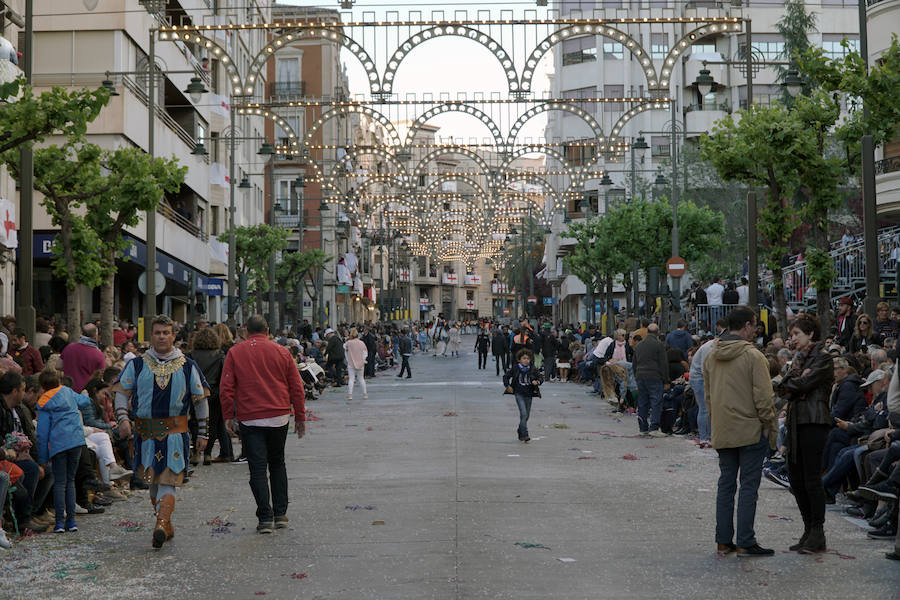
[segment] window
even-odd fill
[[[753,104],[760,106],[770,106],[773,102],[780,101],[783,97],[783,93],[780,85],[773,85],[755,84],[753,87]],[[739,91],[740,103],[742,108],[746,108],[747,89],[746,86],[740,86]]]
[[[624,48],[622,44],[618,42],[607,41],[603,43],[604,58],[608,60],[622,60],[624,57]]]
[[[220,156],[220,147],[219,132],[211,132],[210,135],[211,138],[209,147],[210,157],[213,162],[219,162]]]
[[[583,16],[590,16],[595,8],[595,2],[591,0],[564,0],[562,3],[562,9],[561,11],[563,16],[569,16],[574,11],[581,14]]]
[[[561,96],[565,99],[573,99],[594,98],[596,95],[596,88],[591,86],[592,87],[587,87],[570,90],[564,90]],[[590,114],[594,114],[596,103],[587,103],[579,102],[574,104]],[[565,116],[575,116],[574,114],[567,112]]]
[[[604,98],[620,98],[624,96],[624,85],[604,85],[603,94]],[[624,110],[624,104],[620,102],[605,102],[603,105],[604,112],[616,112]]]
[[[596,146],[592,145],[584,145],[585,142],[589,142],[592,140],[581,140],[563,146],[563,153],[570,165],[575,166],[583,166],[592,163],[596,155]]]
[[[669,48],[668,37],[668,33],[651,33],[651,57],[654,59],[664,59],[668,54]]]
[[[595,36],[582,36],[575,38],[568,39],[562,42],[562,64],[565,66],[588,62],[596,60],[597,53]]]
[[[651,156],[668,156],[670,152],[671,139],[670,136],[651,136]]]
[[[220,206],[211,206],[210,225],[210,233],[213,237],[219,235],[220,231]]]
[[[714,42],[704,41],[706,42],[701,42],[692,44],[691,49],[691,54],[707,54],[716,53],[716,46]]]
[[[827,57],[833,59],[839,59],[844,57],[850,52],[854,51],[859,52],[859,40],[856,35],[824,34],[822,46]],[[842,44],[842,40],[847,37],[848,46],[846,49]]]

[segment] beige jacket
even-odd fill
[[[770,445],[774,450],[778,425],[774,404],[774,393],[768,369],[768,363],[762,353],[749,342],[731,336],[717,340],[704,361],[703,370],[705,399],[709,417],[712,446],[717,449],[742,447],[758,443],[763,433],[768,432]]]

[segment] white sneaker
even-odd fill
[[[112,463],[111,465],[108,465],[109,469],[109,476],[110,480],[116,480],[131,476],[134,472],[124,468],[116,463]]]
[[[0,548],[7,549],[11,547],[11,543],[8,539],[4,530],[0,527]]]
[[[659,430],[654,430],[649,432],[650,437],[661,438],[669,437],[669,435]]]
[[[348,394],[347,396],[347,400],[352,400],[352,395]]]
[[[368,393],[364,394],[363,398],[366,399],[368,399],[368,394],[366,394]]]
[[[76,503],[76,514],[88,514],[88,510],[80,505]]]

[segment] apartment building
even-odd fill
[[[900,217],[900,127],[896,137],[876,150],[876,187],[877,209],[880,218],[893,221]],[[868,64],[875,64],[891,45],[892,38],[900,29],[900,0],[867,0]]]
[[[237,227],[262,221],[264,184],[256,152],[264,133],[262,117],[241,114],[231,127],[231,100],[223,62],[247,63],[265,44],[264,32],[246,29],[214,32],[214,40],[224,51],[214,51],[214,44],[157,38],[153,50],[160,73],[155,82],[154,156],[174,157],[188,169],[182,189],[164,198],[156,212],[156,268],[166,282],[151,312],[165,312],[181,322],[203,314],[214,321],[226,320],[226,296],[238,292],[227,287],[227,246],[216,238],[227,231],[230,217],[229,137],[235,136],[236,180],[248,179],[249,189],[237,190],[234,219]],[[117,94],[88,129],[88,140],[105,148],[137,147],[149,150],[148,75],[152,37],[159,26],[267,22],[270,3],[258,0],[207,2],[203,0],[170,0],[165,3],[130,0],[103,0],[90,12],[81,0],[55,0],[34,13],[34,87],[98,87],[105,78],[112,81]],[[39,315],[65,313],[62,283],[52,276],[49,247],[56,233],[46,212],[35,206],[35,303]],[[143,313],[143,298],[138,282],[146,267],[146,221],[126,233],[131,244],[129,260],[119,261],[116,279],[115,312],[121,318],[135,319]],[[82,302],[86,319],[100,310],[97,291],[85,290]],[[197,100],[186,91],[192,80],[199,80],[206,90]],[[206,152],[196,149],[203,142]]]
[[[698,23],[670,23],[650,21],[676,17],[732,17],[751,20],[753,57],[760,62],[783,61],[784,40],[775,27],[785,10],[778,0],[726,2],[651,0],[642,2],[559,1],[553,5],[564,16],[596,16],[602,18],[636,18],[641,22],[618,26],[642,47],[661,79],[668,77],[674,109],[635,102],[586,102],[582,107],[599,121],[606,135],[620,137],[630,142],[642,135],[648,148],[635,151],[637,180],[652,181],[659,163],[670,159],[674,120],[676,146],[695,143],[702,133],[710,131],[715,122],[748,103],[746,71],[742,64],[715,64],[727,61],[742,62],[746,33],[720,26],[683,48],[678,41],[697,27]],[[614,37],[588,35],[572,37],[554,47],[553,97],[562,98],[649,98],[645,63],[626,44]],[[592,301],[586,297],[583,283],[564,270],[561,259],[573,242],[559,235],[564,229],[562,215],[558,216],[549,242],[548,273],[558,299],[558,318],[568,321],[594,320]],[[816,14],[818,31],[810,35],[810,41],[836,57],[847,51],[840,44],[846,38],[856,48],[859,38],[857,2],[842,0],[809,3],[807,10]],[[599,170],[607,170],[614,184],[610,190],[601,189],[597,178],[585,181],[586,197],[593,199],[593,215],[605,209],[600,199],[605,193],[630,198],[630,153],[614,156],[593,154],[576,145],[565,154],[575,164],[596,164]],[[591,131],[583,121],[568,113],[551,113],[546,136],[554,139],[589,140]],[[765,105],[783,95],[775,67],[760,65],[753,70],[753,104]],[[710,92],[702,96],[695,82],[703,69],[717,82]],[[884,39],[896,28],[883,19]],[[578,219],[582,212],[570,204],[568,216]],[[675,43],[680,45],[678,55],[669,55]],[[616,296],[624,302],[623,289],[617,289]],[[897,4],[897,0],[885,0],[886,7]]]
[[[18,245],[17,233],[18,225],[18,193],[15,181],[5,166],[0,165],[0,216],[4,225],[0,229],[0,315],[15,313],[16,249]],[[17,47],[17,41],[24,24],[24,0],[0,0],[0,83],[12,81],[21,76]]]

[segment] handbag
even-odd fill
[[[870,452],[871,451],[881,450],[886,447],[886,442],[884,437],[886,432],[891,431],[888,429],[879,429],[871,433],[866,440],[866,444]]]
[[[0,460],[0,469],[8,474],[10,478],[10,483],[14,484],[24,475],[24,471],[17,465],[7,460]],[[0,505],[2,502],[6,499],[0,499]]]

